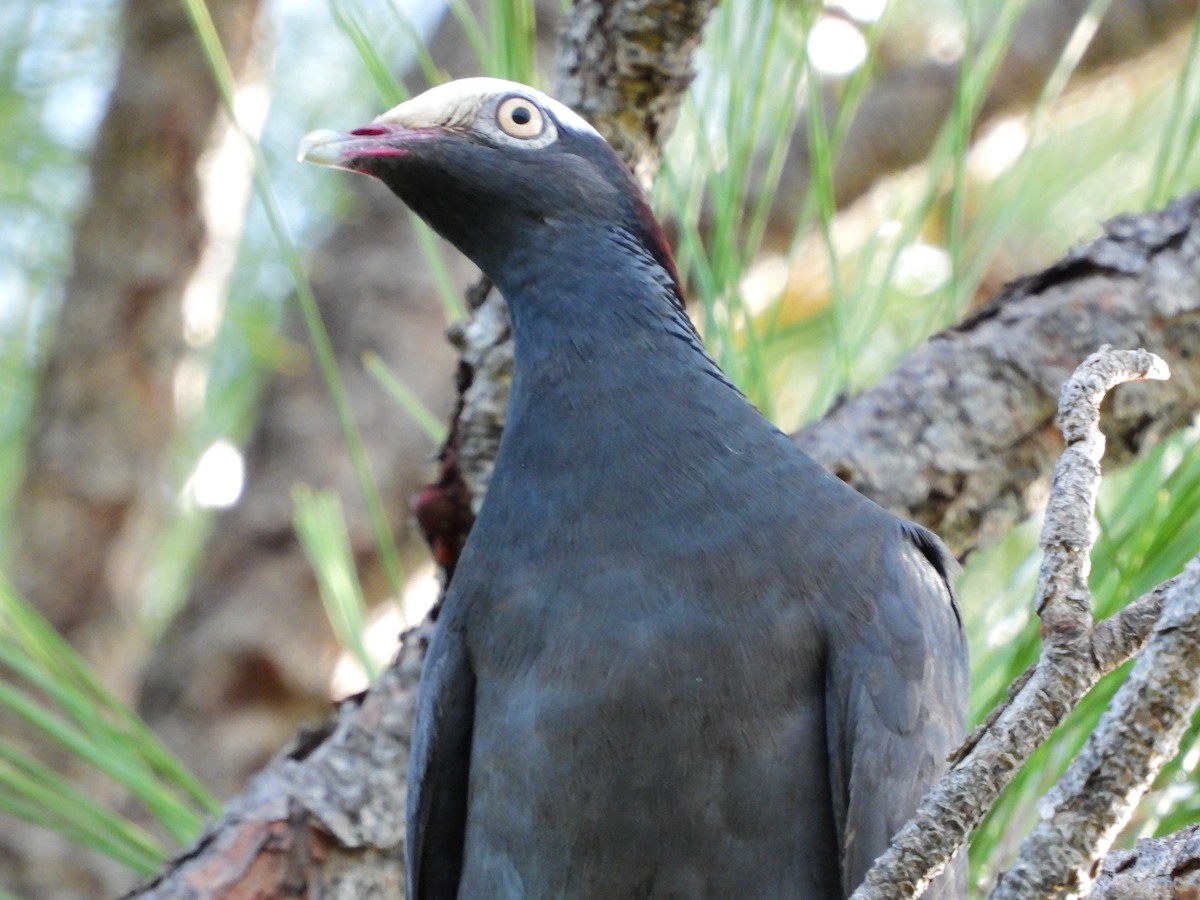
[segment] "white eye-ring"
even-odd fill
[[[496,117],[498,126],[507,135],[514,138],[525,140],[537,138],[544,132],[546,125],[544,115],[535,103],[521,96],[511,96],[502,101],[497,108]]]

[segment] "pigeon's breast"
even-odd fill
[[[495,598],[495,615],[472,617],[471,660],[478,679],[463,897],[472,883],[522,885],[511,897],[835,897],[836,886],[823,884],[836,853],[826,759],[821,640],[802,606],[779,597],[756,597],[752,603],[728,593],[715,605],[713,575],[696,566],[689,578],[667,577],[665,564],[657,574],[635,567],[603,577],[584,571],[557,585],[538,584],[536,596]],[[501,633],[479,634],[490,620]],[[520,641],[507,630],[524,629]]]

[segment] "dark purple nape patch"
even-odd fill
[[[365,126],[349,132],[353,136],[380,136],[388,133],[388,129],[377,126]]]
[[[650,253],[671,277],[677,302],[681,309],[687,307],[681,279],[670,245],[660,223],[654,215],[644,195],[632,180],[636,191],[633,203],[635,215],[643,232],[642,237]]]

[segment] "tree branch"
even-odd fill
[[[1144,347],[1167,360],[1175,376],[1167,386],[1126,385],[1116,389],[1104,421],[1111,463],[1118,464],[1145,451],[1192,419],[1200,403],[1200,199],[1200,192],[1181,198],[1160,211],[1118,217],[1106,224],[1103,235],[1045,270],[1012,283],[976,315],[916,348],[881,384],[846,401],[797,435],[796,442],[827,468],[882,505],[936,530],[959,557],[997,538],[1045,503],[1050,473],[1062,444],[1052,426],[1057,392],[1074,367],[1099,345]]]
[[[1037,610],[1042,619],[1043,651],[1037,667],[1006,708],[981,734],[972,734],[973,746],[927,794],[914,816],[894,837],[890,848],[876,862],[851,900],[896,900],[918,896],[941,871],[1026,760],[1102,676],[1088,652],[1091,620],[1091,597],[1086,585],[1087,557],[1094,540],[1091,526],[1100,474],[1098,463],[1106,443],[1099,429],[1099,402],[1110,388],[1125,381],[1167,377],[1162,359],[1144,351],[1114,351],[1104,348],[1086,359],[1061,389],[1060,419],[1069,446],[1056,467],[1041,543],[1046,552],[1039,579]]]
[[[126,897],[184,900],[228,896],[403,896],[403,852],[407,759],[420,670],[433,625],[427,623],[405,634],[396,660],[360,701],[343,703],[333,727],[320,734],[304,735],[251,782],[245,791],[227,805],[223,816],[190,850],[173,860],[157,878],[132,892]]]
[[[1178,576],[1164,582],[1095,626],[1090,635],[1088,651],[1102,678],[1121,666],[1142,649],[1161,613],[1166,595],[1178,581]],[[956,763],[967,755],[978,741],[992,726],[1033,675],[1038,664],[1034,663],[1010,685],[1006,701],[996,706],[981,723],[965,738],[963,743],[950,757],[951,764]]]
[[[1103,857],[1162,767],[1177,753],[1180,740],[1200,702],[1200,680],[1194,676],[1200,665],[1200,559],[1191,562],[1168,593],[1166,604],[1148,645],[1078,756],[1039,806],[1040,821],[1021,846],[1015,863],[1001,876],[991,896],[997,900],[1017,900],[1050,897],[1076,897],[1090,886],[1094,861]]]
[[[1040,542],[1044,557],[1039,576],[1036,610],[1041,620],[1045,655],[1052,658],[1060,653],[1074,654],[1081,638],[1092,626],[1091,594],[1087,581],[1090,570],[1090,552],[1095,540],[1094,513],[1101,478],[1100,465],[1106,442],[1099,429],[1101,400],[1115,385],[1142,379],[1166,380],[1170,377],[1164,361],[1147,351],[1115,351],[1107,345],[1084,361],[1061,389],[1059,425],[1067,444],[1055,467],[1051,491]]]
[[[673,3],[658,0],[589,0],[577,3],[564,34],[558,61],[557,98],[592,122],[647,186],[657,169],[661,149],[674,124],[680,103],[694,76],[692,60],[702,29],[717,1]]]
[[[1107,673],[1115,670],[1140,651],[1161,614],[1167,594],[1179,580],[1177,575],[1160,585],[1095,626],[1092,634],[1089,652],[1099,667]]]
[[[1132,850],[1116,850],[1107,856],[1089,900],[1178,900],[1200,896],[1200,825],[1192,825],[1164,838],[1139,840]]]

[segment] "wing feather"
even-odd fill
[[[966,641],[956,600],[947,576],[955,563],[935,536],[918,526],[902,522],[898,533],[886,534],[873,613],[831,648],[827,690],[830,767],[835,818],[840,837],[842,878],[847,894],[859,884],[875,858],[886,849],[893,834],[908,820],[929,785],[946,769],[946,756],[962,738],[966,713],[968,671]],[[925,898],[965,898],[965,871],[960,864],[953,873],[936,881]]]
[[[410,753],[406,851],[408,900],[456,900],[462,871],[475,698],[475,677],[470,667],[463,632],[448,621],[445,609],[425,659]]]

